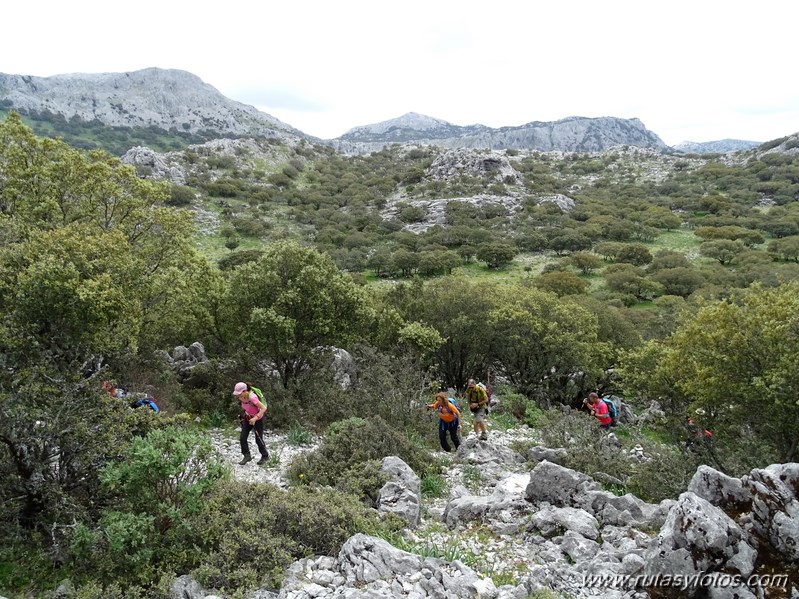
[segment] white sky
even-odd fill
[[[357,127],[416,112],[461,125],[515,126],[534,121],[552,121],[570,116],[638,118],[670,146],[686,140],[701,142],[728,138],[763,141],[799,132],[798,26],[799,3],[794,0],[481,0],[222,0],[142,0],[126,3],[91,0],[30,0],[3,4],[0,40],[0,73],[42,76],[67,73],[125,72],[150,67],[182,69],[191,72],[232,99],[252,105],[309,134],[328,139]]]

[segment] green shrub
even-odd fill
[[[231,270],[236,267],[251,262],[257,261],[263,254],[263,250],[252,249],[254,250],[242,250],[230,253],[217,261],[220,270]]]
[[[289,429],[286,439],[287,444],[291,446],[297,446],[310,445],[312,440],[311,433],[304,428],[299,422],[295,421]]]
[[[627,491],[648,502],[659,502],[664,499],[677,497],[685,491],[699,464],[698,460],[694,456],[688,455],[672,447],[661,446],[656,450],[652,448],[645,452],[652,457],[649,461],[637,465],[627,482]]]
[[[626,481],[633,466],[627,453],[608,442],[607,434],[598,428],[598,422],[586,412],[573,410],[565,414],[555,410],[548,410],[541,418],[541,430],[543,444],[548,447],[564,447],[568,450],[564,466],[592,476],[595,473],[600,472],[609,475],[622,481]]]
[[[227,471],[215,456],[209,439],[190,430],[173,426],[151,432],[145,437],[134,438],[120,460],[110,463],[100,473],[105,495],[95,499],[103,507],[98,520],[93,523],[85,521],[76,526],[69,540],[70,566],[79,584],[95,579],[113,581],[130,596],[136,596],[138,587],[150,588],[153,582],[174,571],[186,571],[195,565],[200,555],[194,550],[196,519],[202,515],[207,497]],[[91,585],[87,585],[87,596],[91,596]]]
[[[381,462],[377,460],[370,460],[359,464],[356,464],[342,474],[336,485],[336,489],[359,498],[369,507],[376,507],[379,496],[379,491],[388,480],[387,474],[381,471]]]
[[[225,476],[226,470],[207,437],[187,429],[172,427],[150,432],[146,437],[133,440],[124,460],[108,464],[101,472],[101,481],[109,493],[119,494],[118,504],[134,513],[143,511],[143,505],[156,518],[155,526],[161,535],[171,528],[187,524],[184,519],[189,515],[198,511],[203,502],[202,497],[217,481]],[[141,523],[133,523],[128,528],[136,524],[137,530],[142,528]]]
[[[522,394],[510,392],[501,393],[501,400],[502,412],[512,414],[515,418],[531,427],[538,428],[541,424],[544,413],[535,401],[528,398]]]
[[[319,449],[296,457],[287,471],[287,476],[292,483],[305,485],[314,484],[351,489],[356,488],[362,490],[361,498],[365,500],[376,497],[376,493],[385,481],[379,477],[367,476],[367,482],[371,485],[364,485],[364,480],[356,483],[346,481],[352,477],[369,462],[378,462],[385,456],[398,456],[416,472],[425,472],[429,459],[425,451],[421,450],[403,434],[387,423],[380,416],[373,416],[367,419],[352,418],[330,425]]]
[[[383,526],[372,511],[368,510],[352,496],[327,488],[296,487],[285,491],[271,485],[256,485],[234,482],[218,486],[208,501],[202,518],[198,518],[196,531],[199,537],[199,547],[205,548],[206,554],[194,573],[202,584],[211,588],[238,589],[240,597],[246,589],[252,590],[265,584],[271,587],[279,586],[284,569],[295,560],[312,555],[336,555],[345,540],[360,530],[380,530]]]
[[[170,198],[166,203],[172,206],[188,206],[195,200],[196,194],[193,188],[183,185],[172,185],[171,189]]]

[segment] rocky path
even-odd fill
[[[293,459],[298,455],[315,449],[321,441],[317,436],[309,434],[309,442],[305,444],[298,444],[293,441],[290,433],[265,430],[264,439],[270,457],[266,464],[257,466],[258,453],[253,432],[249,439],[250,452],[254,459],[245,465],[239,465],[242,455],[240,447],[238,427],[227,429],[211,429],[210,434],[214,446],[227,464],[231,467],[234,478],[243,482],[258,483],[269,483],[285,488],[288,484],[286,472]]]
[[[799,536],[799,464],[776,464],[735,479],[702,465],[681,497],[651,505],[632,495],[619,496],[605,490],[593,478],[557,464],[560,450],[537,447],[538,435],[528,428],[503,431],[492,429],[487,442],[467,434],[457,453],[431,452],[442,463],[442,475],[435,485],[420,481],[398,457],[384,459],[384,469],[399,476],[387,484],[408,501],[401,506],[409,522],[406,532],[388,541],[359,533],[348,540],[337,556],[317,556],[299,560],[289,568],[279,594],[261,589],[247,599],[389,599],[394,597],[450,599],[473,598],[491,599],[566,598],[647,599],[651,597],[732,599],[799,598],[799,574],[793,566],[783,575],[782,587],[766,586],[762,574],[775,574],[767,559],[784,569],[799,559],[795,541]],[[267,445],[274,459],[267,466],[241,465],[237,431],[212,431],[213,440],[240,480],[286,485],[285,472],[293,456],[318,446],[319,438],[304,446],[293,445],[288,435],[267,434]],[[395,511],[401,502],[383,503],[382,491],[380,510]],[[209,597],[177,593],[181,597]]]

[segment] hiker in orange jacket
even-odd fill
[[[460,418],[460,412],[456,405],[450,400],[445,392],[439,392],[435,397],[435,401],[431,404],[427,404],[426,408],[436,410],[439,414],[439,438],[442,449],[447,452],[451,451],[446,437],[448,432],[456,450],[460,444],[459,433],[461,429]]]

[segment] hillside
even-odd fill
[[[87,599],[150,597],[289,599],[320,597],[490,597],[494,599],[791,597],[799,591],[796,545],[799,359],[799,134],[729,154],[680,154],[627,145],[593,153],[446,147],[408,142],[367,154],[343,155],[327,145],[294,135],[212,139],[162,151],[136,144],[119,159],[36,136],[15,113],[0,121],[0,310],[0,526],[0,593],[12,599],[54,595]],[[462,444],[449,453],[431,400],[441,390],[462,404]],[[476,418],[464,404],[470,377],[492,385],[487,440],[470,433]],[[264,431],[249,435],[239,412],[253,406],[252,395],[230,393],[247,381],[260,388],[268,405]],[[616,427],[588,409],[583,399],[595,392],[611,400],[621,413]],[[415,115],[407,127],[438,131],[443,122]],[[143,396],[161,409],[136,407]]]

